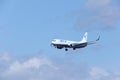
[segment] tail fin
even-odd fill
[[[86,31],[83,37],[82,42],[87,42],[87,35],[88,35]]]

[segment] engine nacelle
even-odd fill
[[[57,46],[57,49],[62,49],[64,47]]]

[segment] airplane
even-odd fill
[[[83,48],[87,46],[88,45],[96,43],[98,40],[99,42],[100,36],[95,40],[93,41],[89,41],[88,43],[87,38],[88,33],[86,31],[85,33],[82,40],[80,41],[73,41],[60,39],[53,39],[51,43],[51,46],[52,44],[55,48],[60,49],[66,48],[65,49],[65,51],[68,51],[68,48],[73,48],[73,50],[75,50],[79,48]]]

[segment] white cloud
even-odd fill
[[[0,61],[10,61],[10,57],[8,52],[4,52],[0,53]]]
[[[88,31],[91,30],[103,30],[114,29],[117,23],[120,19],[120,6],[116,4],[117,2],[117,0],[88,0],[80,10],[79,16],[78,14],[77,17],[78,18],[76,23],[77,29]]]
[[[115,78],[115,80],[120,80],[120,77],[116,77],[118,78]]]
[[[89,72],[92,77],[92,78],[96,79],[100,79],[102,77],[106,77],[110,76],[110,73],[105,70],[104,70],[100,68],[91,68],[90,72]]]
[[[112,0],[88,0],[86,4],[85,3],[86,7],[92,7],[97,8],[95,7],[99,8],[97,7],[102,7],[107,5],[112,2],[110,1]]]
[[[37,57],[33,57],[27,60],[28,61],[21,62],[17,60],[12,63],[11,64],[8,69],[7,73],[11,74],[15,74],[21,72],[23,72],[30,69],[38,69],[43,66],[46,65],[53,68],[57,68],[56,67],[52,65],[50,61],[46,58],[45,57],[41,58]]]
[[[119,80],[120,75],[118,75],[119,72],[116,73],[107,71],[107,70],[95,67],[91,67],[87,65],[86,65],[83,63],[79,63],[79,64],[72,62],[68,61],[64,63],[63,61],[62,63],[63,59],[58,59],[61,61],[58,61],[56,57],[53,61],[49,59],[46,57],[40,57],[34,56],[36,57],[32,57],[28,59],[22,60],[22,61],[18,59],[16,60],[15,61],[12,57],[10,58],[14,60],[12,60],[8,63],[5,63],[9,65],[0,65],[1,66],[6,67],[1,71],[0,72],[0,80],[112,80],[116,79],[114,80]],[[56,62],[57,60],[57,64]]]

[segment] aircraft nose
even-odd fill
[[[51,44],[52,45],[56,42],[52,41]]]
[[[53,40],[51,43],[51,45],[52,47],[55,43]]]
[[[53,41],[50,43],[53,44],[55,42]]]

